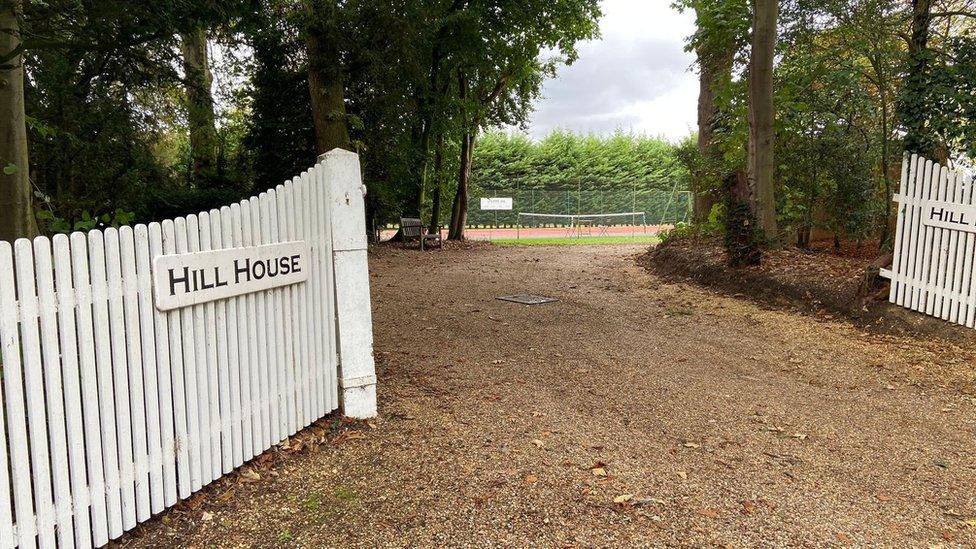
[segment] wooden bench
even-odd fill
[[[427,241],[437,241],[439,247],[443,246],[441,234],[442,232],[442,226],[438,225],[436,232],[431,234],[419,218],[407,218],[401,217],[400,222],[400,227],[404,243],[414,240],[419,241],[421,251],[425,250],[425,245]]]

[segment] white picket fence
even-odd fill
[[[339,407],[340,382],[345,413],[361,418],[376,414],[362,186],[357,156],[335,150],[298,178],[236,205],[164,222],[0,244],[0,340],[4,419],[0,425],[0,547],[100,547]],[[306,242],[311,259],[308,281],[161,313],[155,306],[150,273],[156,256],[229,248],[241,248],[279,242]]]
[[[899,204],[892,269],[882,271],[882,275],[891,279],[890,302],[941,319],[970,327],[976,323],[976,279],[973,275],[976,252],[976,210],[972,177],[964,172],[953,170],[917,155],[911,155],[903,160],[900,191],[893,199]]]

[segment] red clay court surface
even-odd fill
[[[528,238],[560,238],[577,237],[576,230],[565,227],[543,227],[529,228],[524,227],[520,229],[510,228],[497,228],[493,229],[481,228],[467,228],[464,233],[467,238],[475,240]],[[646,235],[650,236],[672,228],[672,225],[650,225],[646,226],[620,226],[598,227],[579,227],[580,236],[641,236]],[[395,229],[382,230],[381,236],[384,241],[389,239],[396,233]],[[447,234],[445,229],[443,234],[446,239]]]

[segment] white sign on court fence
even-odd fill
[[[159,256],[154,260],[153,281],[156,308],[165,311],[307,281],[309,274],[309,245],[303,241],[242,248],[235,248],[185,254]]]
[[[513,209],[513,199],[509,197],[496,197],[492,198],[481,198],[481,210],[486,211],[509,211]]]

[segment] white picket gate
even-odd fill
[[[217,210],[147,225],[0,243],[0,355],[4,420],[0,422],[0,547],[84,547],[103,545],[339,407],[341,385],[344,413],[358,418],[376,414],[362,183],[357,155],[333,150],[302,176],[250,199]],[[307,281],[166,311],[158,310],[151,280],[154,260],[160,256],[286,242],[303,242],[308,249]]]
[[[889,302],[971,328],[976,322],[976,278],[973,274],[976,251],[976,210],[972,177],[964,172],[953,170],[917,155],[911,155],[903,160],[900,191],[893,199],[899,204],[892,268],[881,273],[891,280]]]

